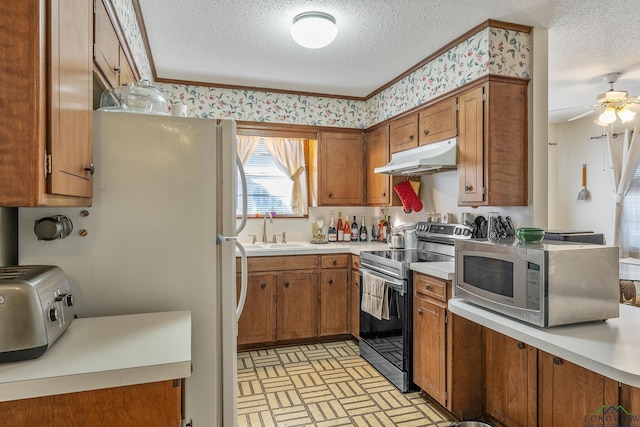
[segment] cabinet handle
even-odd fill
[[[412,134],[408,136],[408,140],[411,141],[413,141],[414,137],[414,135]]]
[[[120,73],[121,71],[121,67],[115,67],[114,70],[115,72]]]
[[[288,282],[284,282],[284,287],[287,288],[289,287],[289,282],[287,281]]]
[[[85,171],[89,172],[91,176],[92,175],[93,175],[95,171],[95,167],[93,163],[91,163],[87,168],[86,166]]]
[[[465,191],[472,191],[472,188],[474,188],[470,185],[465,185]]]
[[[522,350],[523,349],[525,348],[525,344],[523,342],[519,341],[517,344],[518,348]]]
[[[424,129],[423,132],[424,136],[427,136],[429,132],[429,131],[428,129]]]
[[[328,282],[329,285],[332,285],[333,283],[333,279],[329,279]]]
[[[420,307],[417,312],[419,314],[417,315],[422,315],[423,313],[423,311]]]
[[[561,365],[563,363],[562,359],[556,356],[554,356],[553,359],[553,363],[557,365]]]
[[[261,283],[260,285],[261,289],[265,289],[266,287],[266,283]]]

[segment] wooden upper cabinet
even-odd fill
[[[451,138],[457,136],[456,103],[456,97],[450,97],[424,109],[419,115],[419,145],[423,145]]]
[[[395,120],[390,123],[390,153],[392,154],[399,151],[403,151],[418,146],[418,114],[416,113],[409,116]]]
[[[120,54],[119,69],[119,82],[120,86],[126,85],[130,85],[136,81],[135,75],[130,65],[127,60],[126,56],[122,48],[119,49]]]
[[[18,2],[0,2],[0,15],[3,21],[11,23],[11,31],[6,31],[0,39],[0,51],[6,53],[0,73],[0,140],[0,206],[89,206],[91,202],[93,182],[90,170],[92,163],[92,22],[93,4],[84,0],[75,0],[43,2],[35,0],[25,0]]]
[[[120,44],[118,37],[105,6],[103,0],[95,0],[94,25],[94,60],[97,66],[111,87],[116,87],[120,85],[119,81],[120,61]]]
[[[319,138],[318,156],[319,160],[318,170],[319,176],[318,185],[319,206],[336,206],[363,205],[364,199],[364,141],[363,133],[321,132]]]
[[[367,134],[366,141],[367,186],[366,195],[366,206],[385,206],[390,204],[391,178],[389,175],[374,173],[374,169],[388,163],[390,159],[389,146],[389,125],[385,125]]]
[[[488,81],[461,94],[458,99],[458,115],[459,125],[458,144],[459,150],[458,162],[459,206],[526,206],[528,201],[528,142],[527,81],[519,79],[497,78],[490,77]]]

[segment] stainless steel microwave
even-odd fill
[[[482,241],[466,240],[455,242],[455,277],[454,296],[488,309],[540,327],[547,327],[619,317],[619,260],[618,247],[568,242],[549,242],[518,245],[500,245]]]

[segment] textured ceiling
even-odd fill
[[[219,84],[300,91],[356,97],[363,97],[392,80],[446,44],[487,19],[493,19],[549,29],[549,121],[564,120],[585,111],[587,106],[595,103],[596,96],[609,88],[603,77],[606,73],[623,72],[615,88],[628,91],[631,96],[640,94],[640,5],[634,0],[443,0],[138,0],[148,37],[157,78],[195,81]],[[297,14],[311,9],[331,13],[337,20],[338,36],[332,44],[322,49],[308,50],[295,44],[289,34],[292,19]]]

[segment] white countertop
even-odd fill
[[[410,269],[413,271],[426,274],[440,278],[446,280],[453,280],[455,275],[455,265],[453,261],[449,262],[419,262],[410,264]]]
[[[548,328],[538,328],[481,308],[456,298],[451,298],[448,305],[451,312],[500,333],[525,343],[619,382],[636,387],[640,387],[640,308],[620,304],[620,317],[615,319]]]
[[[175,311],[173,312],[155,313],[75,319],[64,333],[42,357],[32,360],[0,364],[0,401],[6,401],[160,381],[191,377],[191,311]]]
[[[290,242],[293,244],[303,244],[303,247],[287,247],[287,244],[276,243],[271,245],[268,249],[260,248],[261,244],[243,243],[247,256],[254,257],[271,256],[294,255],[328,254],[332,253],[350,253],[357,256],[362,251],[367,251],[384,250],[389,249],[388,243],[372,242],[361,242],[353,243],[347,242],[337,243],[315,244],[307,242]],[[237,250],[235,255],[240,256]]]

